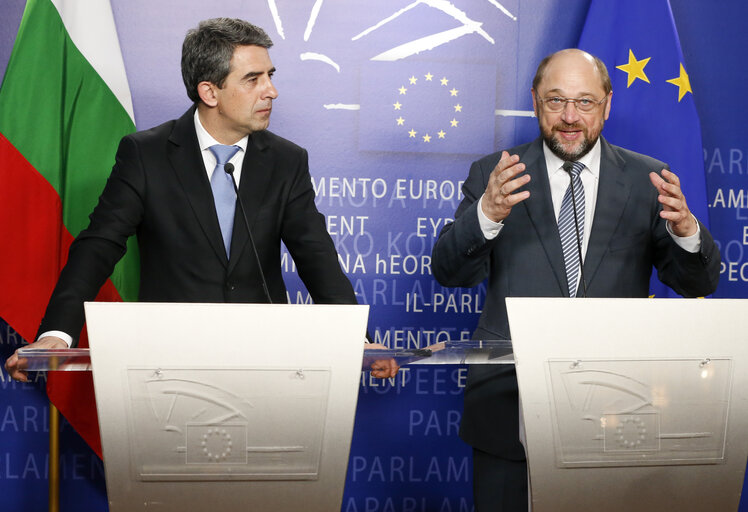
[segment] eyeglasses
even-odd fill
[[[546,109],[550,112],[557,113],[563,111],[566,107],[567,103],[572,103],[579,112],[587,113],[591,112],[601,105],[607,100],[607,96],[599,101],[588,98],[569,98],[557,96],[544,98],[537,98],[538,101],[545,105]]]

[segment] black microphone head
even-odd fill
[[[568,161],[565,161],[562,166],[565,172],[567,172],[567,174],[571,174],[571,173],[573,169],[573,163]]]
[[[229,163],[226,163],[224,166],[224,170],[227,174],[232,175],[234,171],[235,168],[233,164]]]

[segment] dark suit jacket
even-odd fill
[[[465,198],[458,208],[454,223],[444,227],[433,249],[432,267],[435,278],[444,286],[472,287],[488,278],[486,302],[474,335],[474,339],[511,339],[504,300],[507,296],[532,297],[560,297],[569,295],[560,239],[554,214],[541,138],[533,142],[508,150],[510,154],[518,154],[532,178],[526,188],[531,194],[528,199],[513,208],[498,236],[491,241],[484,239],[477,218],[478,200],[485,190],[488,178],[500,158],[499,152],[473,163],[463,189]],[[584,261],[584,271],[588,297],[646,297],[653,264],[657,270],[659,279],[685,297],[714,293],[719,277],[720,253],[707,229],[701,224],[701,247],[698,253],[692,254],[680,248],[666,231],[665,221],[659,217],[658,195],[647,174],[667,167],[663,162],[608,144],[602,137],[601,165],[597,201],[590,239]],[[515,460],[524,459],[524,452],[518,440],[518,403],[516,377],[513,366],[474,366],[470,368],[465,394],[461,435],[466,442],[484,451]]]
[[[39,330],[61,330],[77,337],[84,322],[83,301],[92,300],[126,250],[126,239],[133,234],[137,234],[141,265],[139,300],[154,302],[266,302],[257,266],[239,208],[235,216],[230,259],[226,256],[212,194],[194,127],[194,106],[180,118],[149,130],[126,136],[121,141],[112,173],[85,230],[75,239]],[[352,287],[340,267],[334,245],[326,229],[323,215],[316,208],[305,150],[267,130],[251,134],[243,164],[239,192],[243,201],[273,302],[284,303],[288,301],[280,267],[281,241],[285,243],[310,294],[316,303],[357,303]]]

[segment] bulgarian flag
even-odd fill
[[[0,286],[0,316],[26,340],[32,342],[73,238],[85,227],[113,165],[115,152],[121,138],[135,129],[132,103],[113,17],[109,0],[90,0],[73,2],[62,0],[28,0],[0,91]],[[87,372],[49,372],[47,387],[49,398],[100,457],[101,450],[91,374]],[[138,254],[132,239],[127,253],[97,298],[107,301],[135,300],[137,295]],[[87,347],[85,331],[80,338],[80,347]]]

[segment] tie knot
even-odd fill
[[[576,161],[577,162],[572,162],[572,173],[575,178],[578,177],[585,167],[583,163]]]
[[[210,147],[209,149],[213,154],[217,160],[216,165],[225,165],[234,155],[240,148],[234,145],[225,145],[217,144]]]

